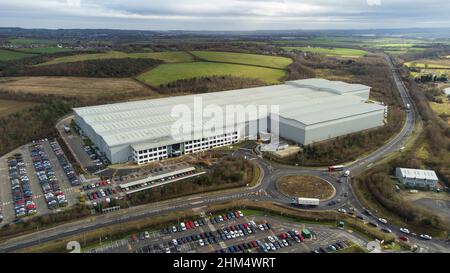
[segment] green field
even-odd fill
[[[450,69],[450,65],[443,64],[429,63],[424,63],[413,61],[415,62],[408,62],[404,64],[407,67],[412,67],[428,69]]]
[[[194,63],[163,64],[153,69],[138,76],[138,80],[155,87],[182,79],[188,79],[205,76],[231,76],[247,78],[254,78],[259,79],[269,84],[279,83],[285,76],[285,71],[278,69],[272,69],[268,68],[244,65],[223,63],[203,62],[192,62]]]
[[[31,54],[19,52],[14,51],[4,50],[0,49],[0,61],[7,61],[21,59],[27,57],[34,56],[34,54]]]
[[[249,54],[241,53],[223,52],[209,51],[192,51],[191,53],[196,56],[204,60],[216,62],[234,63],[239,64],[244,64],[274,68],[284,69],[285,68],[292,63],[292,59],[284,57],[273,56],[265,55]]]
[[[65,63],[82,61],[103,59],[134,58],[155,59],[163,61],[168,63],[189,62],[193,60],[192,56],[188,53],[177,51],[158,52],[136,53],[127,53],[116,51],[111,51],[104,53],[82,54],[56,58],[52,60],[38,65],[38,66],[54,64],[61,63]]]
[[[14,39],[9,39],[9,41],[11,44],[18,45],[22,45],[41,44],[45,44],[49,45],[52,44],[56,44],[57,42],[53,40],[38,39],[20,38],[16,38]]]
[[[369,52],[362,50],[346,48],[333,48],[313,47],[281,47],[285,50],[288,51],[299,50],[297,51],[308,52],[313,53],[324,54],[328,56],[335,56],[354,57],[358,57],[363,56],[369,53]]]
[[[42,47],[40,48],[26,48],[20,49],[20,51],[28,53],[43,54],[48,54],[62,52],[68,52],[73,50],[69,48],[47,47]]]

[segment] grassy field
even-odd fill
[[[47,94],[82,97],[93,97],[111,95],[121,95],[125,93],[141,94],[145,93],[150,95],[154,93],[146,87],[131,79],[99,78],[67,77],[8,77],[6,78],[0,78],[0,91],[29,93],[36,94]]]
[[[20,51],[28,53],[41,54],[48,54],[62,52],[66,52],[73,51],[72,49],[68,48],[49,47],[41,47],[39,48],[28,48],[20,49]]]
[[[334,48],[312,47],[282,47],[284,50],[289,51],[298,50],[298,51],[314,53],[323,54],[329,56],[334,56],[353,57],[358,57],[363,56],[369,53],[369,52],[362,50],[347,48]]]
[[[409,62],[404,63],[404,65],[408,67],[412,67],[428,69],[450,69],[450,60],[446,58],[440,58],[438,59],[421,59]]]
[[[159,66],[138,76],[138,80],[155,87],[178,80],[206,76],[233,76],[247,78],[253,78],[260,79],[269,84],[279,83],[285,76],[285,71],[282,70],[244,65],[222,63],[204,62],[195,62],[191,63],[165,64]]]
[[[189,62],[193,60],[192,56],[187,53],[183,52],[176,51],[166,52],[158,52],[136,53],[127,53],[116,51],[111,51],[104,53],[82,54],[70,56],[56,58],[52,60],[38,65],[47,65],[52,64],[83,61],[90,60],[107,59],[130,58],[140,58],[155,59],[163,61],[168,63]]]
[[[41,44],[45,44],[49,45],[52,44],[56,44],[57,42],[53,40],[38,39],[20,38],[16,38],[14,39],[9,39],[9,41],[11,44],[18,45],[22,45]]]
[[[447,123],[450,127],[450,118],[448,118],[450,115],[450,101],[446,95],[443,95],[439,97],[442,99],[443,103],[429,102],[431,108],[437,115],[446,116],[447,118]]]
[[[216,62],[234,63],[241,64],[245,64],[259,66],[263,66],[273,68],[278,68],[283,69],[292,63],[292,59],[284,57],[273,56],[252,54],[238,53],[226,52],[204,51],[193,51],[192,54],[204,60]]]
[[[33,54],[31,54],[19,52],[7,50],[4,50],[0,49],[0,61],[7,61],[21,59],[27,57],[33,56]]]
[[[387,53],[397,55],[420,52],[424,51],[426,46],[430,45],[432,42],[428,40],[401,38],[386,38],[364,37],[332,37],[323,36],[306,39],[290,40],[277,40],[273,43],[287,47],[304,47],[308,46],[315,47],[338,47],[343,48],[351,46],[352,47],[356,46],[367,49],[373,49],[382,50]]]
[[[0,99],[0,118],[17,112],[35,105],[37,104],[33,102],[28,102],[12,100],[6,100]]]
[[[334,193],[335,191],[331,185],[327,182],[317,177],[311,176],[290,175],[282,177],[278,180],[276,185],[279,191],[288,196],[296,197],[313,198],[317,198],[322,200],[330,198]]]

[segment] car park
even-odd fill
[[[38,143],[30,147],[30,151],[34,167],[36,171],[36,175],[43,191],[47,204],[48,208],[54,209],[60,206],[66,206],[67,202],[66,198],[64,194],[61,190],[59,183],[54,174],[55,173],[49,160],[48,156],[45,151],[42,144]]]
[[[15,216],[18,218],[26,216],[35,214],[37,212],[37,208],[33,200],[34,198],[30,183],[25,166],[24,167],[23,159],[21,154],[18,153],[8,159],[8,168],[10,181],[11,185],[11,189],[15,212]]]

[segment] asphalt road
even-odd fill
[[[324,171],[300,167],[280,165],[268,162],[246,150],[235,151],[234,156],[242,156],[255,161],[261,169],[261,181],[254,187],[244,189],[221,191],[223,192],[202,194],[155,203],[129,209],[95,217],[95,221],[91,218],[77,221],[34,233],[10,239],[0,245],[0,251],[7,252],[15,251],[27,247],[73,235],[79,234],[114,224],[122,223],[169,212],[191,208],[200,208],[212,204],[241,199],[264,200],[286,204],[290,202],[290,198],[276,191],[275,182],[279,177],[290,174],[298,174],[315,175],[332,183],[336,188],[337,192],[334,198],[338,198],[343,201],[333,207],[327,207],[325,203],[321,204],[315,210],[333,209],[350,204],[359,211],[363,210],[362,205],[353,194],[349,183],[336,184],[336,178]],[[407,113],[405,123],[400,133],[379,149],[347,166],[353,174],[361,171],[390,154],[398,151],[405,141],[413,133],[415,122],[415,111],[413,107]],[[422,245],[430,251],[448,252],[450,248],[447,242],[439,241],[424,241],[411,238],[412,242]],[[390,59],[386,56],[392,70],[394,78],[404,104],[408,103],[413,106],[412,101]],[[399,235],[399,228],[386,224],[391,229]],[[348,193],[348,198],[339,198],[344,192]]]

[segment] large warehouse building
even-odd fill
[[[383,125],[384,107],[373,103],[366,103],[370,93],[370,86],[318,79],[288,81],[284,84],[220,92],[137,101],[79,108],[75,108],[75,122],[112,163],[131,161],[141,164],[170,157],[197,152],[220,146],[232,144],[244,139],[257,137],[258,132],[271,132],[271,120],[279,120],[277,131],[280,137],[304,145]],[[201,96],[203,108],[213,105],[224,109],[229,105],[241,105],[245,107],[250,105],[263,106],[278,105],[279,109],[277,117],[273,113],[265,116],[250,117],[244,124],[227,119],[220,133],[215,134],[194,126],[190,132],[182,137],[173,135],[173,125],[180,119],[171,115],[175,105],[182,105],[193,110],[196,101]],[[265,127],[258,126],[262,120],[266,120],[269,125]],[[257,133],[248,129],[253,126],[257,126]],[[202,124],[207,124],[209,120],[203,117]]]

